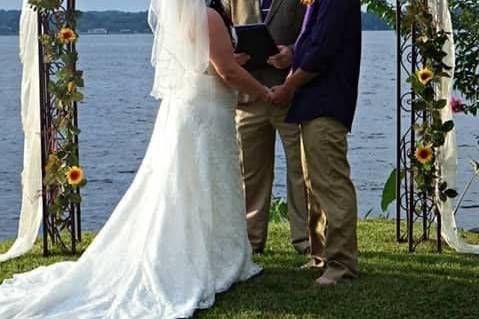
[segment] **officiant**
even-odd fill
[[[238,136],[241,152],[241,160],[246,199],[249,238],[256,253],[262,253],[266,243],[274,173],[275,148],[276,132],[278,132],[285,150],[287,165],[287,189],[288,215],[290,223],[292,244],[297,251],[304,254],[309,252],[308,220],[304,179],[301,166],[300,131],[296,124],[285,123],[285,118],[289,109],[278,108],[261,101],[256,101],[245,95],[240,95],[236,117]],[[301,29],[306,7],[297,0],[223,0],[226,9],[235,25],[265,23],[278,46],[279,54],[273,56],[267,61],[270,64],[251,72],[254,77],[269,88],[283,83],[292,63],[292,50]],[[237,58],[241,64],[246,63],[250,57],[245,54],[238,53]]]

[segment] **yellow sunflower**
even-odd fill
[[[433,150],[431,145],[424,145],[422,144],[417,147],[415,154],[415,156],[418,162],[424,165],[428,164],[432,161],[433,155]]]
[[[69,82],[67,85],[67,89],[68,93],[72,93],[76,91],[76,84],[73,82]]]
[[[301,4],[306,5],[304,6],[309,6],[313,4],[315,0],[300,0]]]
[[[83,170],[79,167],[75,166],[71,166],[73,167],[70,167],[66,174],[67,180],[69,184],[73,186],[77,186],[83,182],[84,178],[84,174]]]
[[[63,44],[66,44],[73,43],[76,41],[77,37],[76,33],[70,28],[66,27],[61,29],[57,36],[59,42]]]
[[[425,68],[419,69],[416,74],[418,78],[419,81],[424,85],[426,85],[433,79],[434,75],[432,71],[428,68],[427,67]]]

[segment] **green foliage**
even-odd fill
[[[462,108],[466,114],[477,115],[479,110],[479,49],[478,45],[479,41],[479,1],[475,0],[450,0],[449,2],[452,15],[456,49],[456,67],[454,77],[454,88],[460,92],[466,99],[465,104]],[[383,0],[362,0],[363,5],[367,5],[367,11],[375,14],[383,19],[389,26],[394,27],[395,23],[396,10],[391,1]],[[408,33],[410,25],[416,21],[416,13],[420,15],[420,12],[405,12],[403,29],[401,33]],[[433,17],[423,16],[419,18],[426,22],[430,22]],[[440,51],[430,47],[437,54],[441,55]],[[410,1],[411,4],[418,1]],[[441,34],[443,38],[447,34]],[[428,48],[424,48],[427,53]],[[433,45],[431,43],[425,45]]]
[[[434,252],[433,244],[419,246],[416,254],[408,254],[406,245],[398,245],[394,237],[394,222],[378,221],[361,221],[358,228],[360,249],[359,264],[361,273],[360,278],[353,282],[344,282],[335,287],[322,289],[314,285],[314,281],[320,273],[313,270],[300,270],[299,266],[306,262],[306,258],[296,253],[289,242],[290,231],[288,224],[274,224],[270,226],[270,233],[265,254],[255,257],[255,261],[266,268],[264,273],[257,278],[236,285],[228,292],[218,295],[215,306],[208,310],[198,312],[194,318],[235,319],[311,319],[344,318],[419,318],[426,319],[449,318],[477,318],[477,304],[473,300],[473,296],[479,296],[479,257],[456,253],[448,248],[441,256]],[[0,282],[16,273],[28,271],[40,266],[79,257],[56,255],[46,258],[41,257],[41,245],[39,241],[33,251],[26,256],[0,264]],[[470,242],[479,243],[479,235],[464,233]],[[92,235],[85,236],[80,249],[84,249],[92,239]],[[6,251],[8,245],[0,242],[0,252]]]
[[[74,204],[79,204],[82,200],[76,189],[86,184],[78,159],[76,139],[80,132],[74,119],[76,105],[83,100],[84,96],[80,90],[84,85],[83,72],[76,69],[76,64],[78,60],[78,54],[73,48],[78,39],[76,29],[77,21],[80,16],[80,12],[73,10],[66,10],[62,5],[64,0],[30,0],[29,2],[36,11],[38,11],[43,21],[49,24],[49,29],[47,33],[41,35],[39,40],[42,46],[44,69],[50,73],[50,80],[48,84],[48,97],[53,110],[47,115],[49,122],[54,125],[51,133],[60,136],[54,147],[49,147],[48,160],[44,169],[45,173],[44,184],[49,194],[55,194],[49,203],[48,212],[53,215],[59,217]],[[78,178],[73,180],[71,171],[79,171]]]
[[[456,58],[455,83],[454,88],[462,93],[466,99],[464,110],[465,113],[477,115],[479,107],[479,1],[475,0],[450,0],[450,4],[453,15],[453,20],[456,49]]]
[[[368,13],[372,13],[380,18],[388,25],[392,28],[395,28],[396,20],[396,12],[394,7],[391,1],[385,0],[361,0],[362,4],[366,7]]]
[[[396,188],[397,177],[398,179],[397,169],[394,169],[390,174],[386,182],[382,195],[381,208],[383,212],[386,212],[391,203],[392,203],[396,200],[397,186]],[[405,178],[404,177],[404,173],[402,171],[399,177],[401,179]]]
[[[415,44],[422,62],[422,67],[415,74],[411,74],[408,79],[414,93],[415,98],[412,104],[414,113],[421,114],[423,120],[414,124],[413,128],[416,133],[416,152],[410,155],[411,166],[406,174],[411,174],[417,189],[427,198],[435,198],[437,187],[440,200],[445,201],[458,195],[457,191],[448,187],[447,183],[442,180],[436,164],[436,154],[444,144],[447,136],[454,128],[454,121],[448,121],[442,122],[441,111],[449,105],[449,101],[438,98],[437,89],[443,78],[453,78],[452,66],[444,64],[444,59],[447,55],[443,48],[451,35],[444,31],[438,31],[436,23],[427,6],[427,1],[412,0],[404,3],[402,15],[401,34],[408,37],[413,27],[416,31]],[[392,193],[396,190],[392,180],[396,178],[394,170],[384,187],[382,207],[384,211],[395,198]],[[383,6],[375,9],[390,12],[391,11]]]
[[[78,33],[87,33],[89,30],[102,28],[113,34],[124,33],[152,33],[147,22],[147,12],[131,12],[109,11],[88,11],[82,13],[81,16],[76,18],[78,22],[77,29]],[[20,11],[16,10],[0,10],[0,35],[13,35],[18,34]],[[372,12],[362,14],[363,30],[390,30],[391,28],[375,14]]]
[[[288,220],[288,207],[287,203],[284,199],[280,198],[274,198],[271,204],[270,217],[270,221],[274,223],[280,223],[287,222]]]

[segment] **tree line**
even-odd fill
[[[87,12],[83,12],[79,22],[78,29],[80,33],[86,33],[91,32],[96,29],[104,29],[109,33],[149,33],[150,31],[147,21],[147,12],[138,12],[134,13],[130,12],[110,11],[91,11]],[[0,35],[18,35],[20,11],[14,10],[0,10]],[[381,19],[374,15],[369,13],[363,13],[363,30],[389,30],[390,28]]]

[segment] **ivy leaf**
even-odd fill
[[[384,187],[382,195],[381,208],[383,212],[387,211],[390,204],[396,200],[396,187],[397,173],[397,169],[394,169],[390,174],[388,178]],[[402,170],[399,177],[402,180],[404,177],[405,174]]]
[[[82,101],[84,98],[83,94],[82,93],[77,91],[77,92],[72,93],[71,97],[73,101],[78,102]]]
[[[82,199],[80,195],[76,193],[73,193],[68,196],[71,203],[78,204],[80,204],[82,200]]]
[[[472,160],[471,163],[473,166],[473,168],[475,172],[475,174],[479,176],[479,162],[477,161]]]
[[[447,182],[443,182],[439,184],[439,190],[440,192],[444,192],[447,188],[448,185]]]
[[[451,131],[454,127],[454,121],[450,120],[443,123],[442,127],[442,131],[445,133],[447,133]]]
[[[448,189],[444,192],[446,196],[450,198],[454,198],[458,196],[458,192],[456,190],[452,189]]]
[[[433,104],[434,109],[438,109],[438,110],[442,109],[447,106],[448,101],[445,99],[441,99],[443,100],[435,101]]]
[[[445,137],[443,133],[441,132],[435,132],[432,136],[432,141],[435,147],[439,147],[443,145],[444,145],[445,141]]]
[[[424,100],[420,99],[416,99],[413,104],[414,110],[415,111],[423,111],[427,109],[427,104]]]

